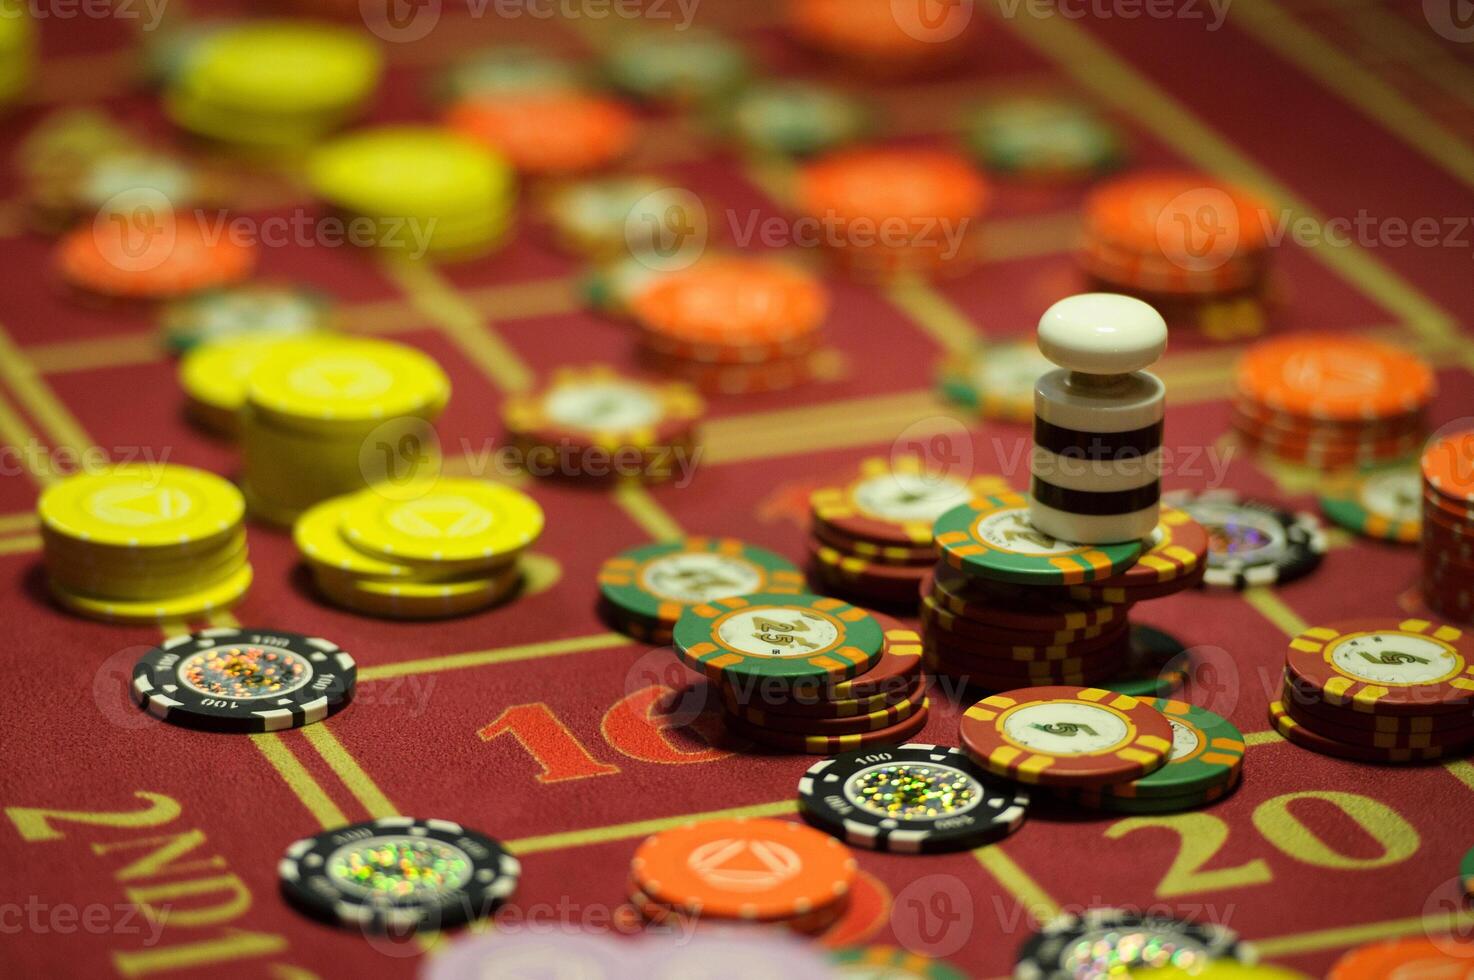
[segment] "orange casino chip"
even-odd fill
[[[789,8],[789,30],[802,41],[828,53],[855,60],[919,62],[930,61],[960,48],[977,22],[973,0],[793,0]]]
[[[914,222],[972,218],[982,211],[989,197],[987,182],[964,157],[944,151],[899,148],[871,149],[840,152],[808,165],[799,175],[797,191],[798,208],[808,215],[831,216],[846,222],[861,220],[881,221],[903,219]]]
[[[671,346],[677,347],[681,356],[695,357],[698,350],[706,348],[730,349],[761,348],[772,357],[780,357],[803,344],[821,325],[830,307],[826,288],[809,273],[777,261],[759,258],[735,257],[700,263],[661,279],[634,299],[633,310],[642,327],[667,341],[661,353],[673,353]]]
[[[622,158],[633,145],[637,130],[635,115],[622,103],[603,96],[571,90],[544,92],[500,93],[494,98],[469,99],[455,104],[447,112],[446,120],[449,128],[480,141],[505,155],[517,170],[530,174],[574,174],[600,169]]]
[[[1256,344],[1240,362],[1237,374],[1238,394],[1271,410],[1317,419],[1378,419],[1412,412],[1426,404],[1433,396],[1436,381],[1429,365],[1421,359],[1376,341],[1341,336],[1316,334],[1288,337]]]
[[[1461,505],[1474,505],[1474,431],[1463,431],[1442,437],[1430,443],[1423,453],[1420,465],[1426,483],[1440,497]]]
[[[1164,257],[1191,269],[1211,270],[1236,258],[1262,251],[1268,243],[1268,205],[1241,189],[1201,173],[1151,173],[1122,177],[1106,182],[1088,196],[1082,208],[1087,239],[1131,253]]]
[[[846,900],[859,868],[851,851],[836,839],[796,822],[767,819],[708,820],[665,831],[647,838],[636,851],[631,864],[632,880],[651,901],[674,909],[726,918],[766,922],[787,921],[819,912]]]
[[[1327,980],[1387,980],[1391,978],[1417,978],[1462,980],[1474,974],[1474,952],[1466,941],[1450,936],[1436,938],[1406,938],[1368,944],[1355,948],[1336,961],[1327,975]]]
[[[128,213],[106,213],[68,234],[59,244],[56,259],[59,272],[70,285],[91,294],[136,299],[164,299],[240,282],[250,274],[256,262],[255,244],[236,240],[226,228],[209,228],[205,222],[170,212],[141,209]]]

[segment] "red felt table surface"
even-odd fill
[[[712,398],[701,466],[691,482],[627,495],[564,485],[529,484],[548,519],[536,551],[552,584],[493,612],[429,625],[374,621],[325,606],[312,594],[285,534],[250,528],[256,582],[235,621],[332,637],[360,662],[357,703],[327,723],[284,734],[236,738],[189,732],[141,715],[124,692],[132,663],[160,632],[82,622],[46,601],[32,507],[49,470],[28,471],[15,447],[139,449],[232,475],[235,452],[192,429],[149,314],[81,308],[55,288],[48,240],[27,229],[10,160],[19,141],[48,111],[90,103],[167,143],[173,139],[153,96],[131,84],[133,26],[114,19],[46,19],[41,24],[46,60],[32,98],[0,123],[0,436],[8,446],[0,490],[0,808],[0,962],[9,976],[413,976],[428,944],[382,943],[303,919],[278,897],[275,864],[288,842],[336,824],[396,813],[456,820],[507,841],[526,869],[504,924],[550,919],[599,925],[622,900],[630,854],[650,829],[725,810],[794,818],[795,783],[810,759],[741,751],[705,720],[673,728],[658,705],[669,658],[608,632],[595,615],[595,574],[605,556],[669,533],[734,535],[801,561],[809,490],[949,411],[931,392],[936,361],[974,336],[1027,337],[1045,306],[1083,287],[1069,253],[1081,189],[998,185],[984,232],[985,262],[969,275],[931,287],[879,289],[831,279],[833,372],[798,392]],[[1274,250],[1279,305],[1214,310],[1176,320],[1166,361],[1173,488],[1222,484],[1310,508],[1315,479],[1227,451],[1231,363],[1257,330],[1374,333],[1430,357],[1440,372],[1435,424],[1472,415],[1470,241],[1469,107],[1450,80],[1474,73],[1474,53],[1430,31],[1415,3],[1351,10],[1280,0],[1213,28],[1197,17],[1013,16],[986,3],[976,55],[953,74],[911,82],[848,80],[887,109],[891,134],[941,145],[958,110],[987,94],[1043,85],[1093,100],[1126,130],[1138,165],[1201,168],[1253,184],[1275,204],[1274,220],[1437,217],[1464,240],[1417,248],[1374,233],[1344,247],[1287,239]],[[1318,976],[1355,941],[1468,925],[1455,875],[1469,838],[1474,769],[1467,760],[1406,770],[1356,765],[1307,753],[1266,730],[1288,636],[1305,624],[1416,612],[1417,552],[1336,535],[1323,567],[1313,577],[1257,596],[1194,592],[1138,607],[1136,619],[1174,634],[1213,666],[1196,693],[1250,736],[1243,787],[1205,811],[1162,817],[1038,816],[1006,842],[970,854],[916,858],[860,852],[864,896],[841,937],[943,955],[972,976],[1005,975],[1036,917],[1100,904],[1148,908],[1223,922],[1262,944],[1265,957]],[[417,345],[442,362],[456,387],[440,435],[469,470],[500,435],[497,411],[507,385],[543,377],[570,356],[635,367],[633,334],[578,307],[573,285],[580,266],[554,249],[528,204],[514,244],[495,257],[405,277],[360,250],[297,246],[263,250],[261,273],[317,285],[345,302],[347,326]],[[483,42],[530,39],[589,56],[606,32],[594,19],[480,18],[445,3],[440,24],[423,41],[385,45],[391,67],[373,115],[387,121],[430,117],[426,71]],[[654,113],[632,167],[670,176],[717,204],[719,238],[783,211],[760,177],[688,119]],[[783,38],[777,0],[706,1],[697,22],[741,37],[768,71],[824,79],[842,76]],[[972,467],[1021,477],[1026,428],[968,421]],[[921,740],[955,745],[961,705],[940,685]],[[285,199],[245,215],[314,213],[312,202]]]

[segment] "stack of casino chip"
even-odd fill
[[[605,77],[619,91],[642,101],[681,106],[712,104],[738,90],[746,81],[750,72],[749,60],[741,45],[716,33],[701,31],[662,32],[628,32],[607,49],[603,64]]]
[[[1220,976],[1245,978],[1258,976],[1258,951],[1227,926],[1123,909],[1098,906],[1076,914],[1065,914],[1046,923],[1020,946],[1013,975],[1018,980],[1068,980],[1094,974],[1093,964],[1102,964],[1111,976],[1155,977],[1161,969],[1169,972],[1163,976],[1216,978],[1215,965],[1240,969]],[[1285,980],[1294,974],[1276,972],[1263,974],[1267,980]]]
[[[1269,266],[1268,206],[1249,192],[1202,173],[1143,172],[1114,178],[1093,189],[1082,206],[1083,231],[1078,256],[1083,270],[1096,284],[1168,307],[1218,297],[1260,292]]]
[[[980,476],[965,480],[933,469],[917,456],[867,457],[843,483],[822,487],[811,493],[808,556],[814,578],[828,593],[885,605],[914,605],[917,589],[938,557],[932,541],[932,529],[937,517],[974,496],[1008,489],[999,476]]]
[[[800,813],[812,824],[855,847],[896,853],[929,854],[973,849],[1000,841],[1017,830],[1025,820],[1030,797],[1025,789],[982,770],[960,749],[921,743],[911,743],[890,748],[864,748],[815,763],[803,776],[798,785]]]
[[[313,288],[286,283],[250,282],[238,286],[209,291],[169,302],[160,313],[160,329],[165,346],[176,352],[186,352],[202,344],[247,337],[266,336],[276,338],[294,336],[333,329],[337,319],[333,301],[325,294]]]
[[[651,369],[691,383],[703,391],[725,395],[788,389],[810,380],[830,306],[828,291],[816,277],[787,263],[765,257],[725,256],[702,260],[685,269],[662,276],[635,295],[633,305],[642,361]]]
[[[857,608],[837,599],[801,593],[746,595],[685,607],[672,632],[676,657],[711,680],[722,702],[727,729],[733,734],[777,751],[828,755],[860,748],[904,742],[923,729],[930,714],[918,635],[895,620]]]
[[[282,893],[292,905],[309,916],[363,933],[386,933],[398,936],[417,930],[433,931],[490,916],[514,893],[521,876],[521,864],[500,841],[449,820],[391,816],[330,829],[288,845],[277,866]]]
[[[975,9],[975,0],[956,0],[932,9],[886,0],[788,0],[787,30],[797,41],[868,76],[888,77],[930,73],[950,66],[974,48],[981,15]]]
[[[942,558],[920,587],[928,667],[984,690],[1004,690],[1036,684],[1092,685],[1135,695],[1161,695],[1171,688],[1158,669],[1182,651],[1167,635],[1131,627],[1129,613],[1134,604],[1175,594],[1201,583],[1209,556],[1208,532],[1183,511],[1164,507],[1152,535],[1145,540],[1109,545],[1081,545],[1048,537],[1030,524],[1027,498],[1017,493],[978,497],[942,515],[933,529]]]
[[[527,470],[536,476],[553,478],[666,480],[674,476],[692,459],[698,443],[698,423],[704,413],[703,401],[690,386],[680,382],[650,383],[622,376],[606,364],[558,368],[546,385],[537,391],[510,396],[503,405],[503,418],[512,442],[523,454]]]
[[[1172,745],[1166,766],[1131,782],[1110,784],[1096,789],[1057,790],[1054,796],[1070,805],[1119,813],[1147,814],[1177,812],[1199,808],[1220,799],[1233,791],[1242,780],[1245,748],[1243,734],[1227,720],[1207,709],[1179,701],[1162,698],[1142,700],[1165,716],[1173,729]]]
[[[985,419],[1014,422],[1032,422],[1034,418],[1034,387],[1041,376],[1054,369],[1054,365],[1039,351],[1036,343],[1031,340],[984,344],[970,350],[954,352],[943,360],[938,371],[937,386],[948,400],[971,410]]]
[[[474,479],[438,479],[417,488],[391,485],[327,500],[307,510],[294,524],[293,538],[320,594],[336,605],[368,615],[399,619],[434,619],[469,614],[503,602],[517,592],[523,580],[522,556],[540,538],[545,518],[537,502],[514,488]]]
[[[386,480],[422,476],[438,467],[439,449],[431,425],[450,399],[450,382],[435,360],[414,348],[391,342],[326,334],[274,343],[247,377],[244,406],[239,415],[243,471],[243,489],[254,516],[285,527],[313,504]],[[386,445],[395,458],[384,458]]]
[[[1427,935],[1377,941],[1359,945],[1340,956],[1330,968],[1325,980],[1384,980],[1388,978],[1426,978],[1430,980],[1443,976],[1457,977],[1462,973],[1467,974],[1469,959],[1466,941],[1451,935]]]
[[[735,923],[783,926],[806,936],[818,933],[837,922],[847,908],[859,868],[855,857],[844,844],[799,822],[773,819],[717,819],[688,824],[648,836],[636,849],[630,863],[629,900],[649,922],[660,923],[701,921],[708,924]],[[782,855],[783,873],[756,873],[767,856]]]
[[[1241,360],[1236,371],[1233,422],[1237,438],[1251,449],[1266,456],[1318,469],[1331,470],[1391,462],[1417,455],[1426,427],[1426,411],[1437,387],[1431,366],[1421,358],[1375,340],[1319,334],[1279,338],[1255,344]]]
[[[447,127],[497,152],[523,175],[545,177],[568,176],[605,169],[631,152],[639,130],[635,113],[623,103],[609,96],[575,87],[482,93],[465,97],[448,107],[444,116]]]
[[[823,156],[804,166],[796,178],[794,210],[824,229],[824,244],[833,260],[848,274],[863,281],[889,281],[909,275],[955,274],[967,270],[976,256],[976,229],[990,193],[987,183],[965,158],[947,151],[899,147],[845,149]]]
[[[740,146],[760,154],[803,157],[833,150],[857,140],[871,128],[871,111],[861,100],[840,90],[804,81],[761,82],[746,88],[723,106],[718,115],[717,128]]]
[[[1419,462],[1422,475],[1422,572],[1423,596],[1430,609],[1451,619],[1466,623],[1474,622],[1474,431],[1463,431],[1440,436],[1430,441]]]
[[[1281,697],[1269,705],[1269,715],[1274,728],[1289,741],[1311,751],[1353,761],[1383,763],[1414,763],[1468,755],[1474,744],[1474,639],[1457,627],[1412,618],[1351,620],[1308,629],[1289,643]]]
[[[617,630],[647,643],[670,644],[676,622],[687,607],[747,594],[799,594],[806,591],[806,583],[800,570],[782,556],[735,539],[715,537],[691,537],[628,549],[606,560],[598,573],[601,617]]]
[[[186,60],[166,82],[165,107],[173,122],[191,134],[238,147],[261,150],[306,146],[362,115],[377,86],[383,57],[366,32],[310,21],[267,20],[243,22],[214,31],[192,45]]]
[[[367,243],[416,258],[468,259],[490,253],[507,239],[516,215],[517,190],[514,170],[505,158],[477,141],[442,128],[405,125],[360,130],[324,144],[309,157],[307,177],[313,192],[345,218],[354,243]]]
[[[1423,537],[1423,481],[1418,463],[1404,461],[1396,463],[1364,467],[1329,475],[1320,485],[1317,495],[1321,510],[1325,516],[1339,526],[1370,539],[1416,545]]]
[[[172,638],[145,653],[134,666],[131,685],[134,700],[147,712],[174,725],[214,732],[254,734],[290,730],[320,722],[350,704],[356,688],[356,664],[351,655],[327,639],[274,630],[216,627]]]
[[[125,623],[145,623],[188,620],[229,608],[243,598],[252,582],[244,525],[245,505],[240,492],[226,480],[202,470],[169,464],[126,463],[76,475],[49,486],[38,500],[45,564],[53,597],[66,609],[88,618]]]
[[[107,307],[169,300],[242,282],[254,271],[259,251],[254,242],[219,232],[198,216],[174,211],[154,200],[155,191],[144,188],[139,195],[126,195],[114,202],[120,210],[110,210],[76,228],[58,242],[55,253],[56,270],[72,296],[90,304]]]
[[[1304,577],[1318,569],[1329,547],[1322,523],[1314,514],[1293,511],[1276,503],[1252,500],[1226,488],[1199,492],[1173,491],[1163,496],[1163,507],[1176,507],[1187,513],[1207,531],[1209,548],[1206,567],[1200,580],[1209,586],[1239,590],[1288,583]]]
[[[1119,166],[1125,149],[1120,133],[1087,104],[1065,98],[1040,95],[1025,95],[991,101],[972,110],[966,121],[964,136],[971,152],[986,169],[1001,176],[1038,182],[1083,180]]]
[[[0,109],[15,102],[30,83],[35,66],[36,52],[36,34],[31,18],[29,5],[19,0],[4,0],[0,5]]]

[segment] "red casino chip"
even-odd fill
[[[1429,715],[1474,709],[1474,639],[1460,629],[1423,620],[1370,619],[1347,621],[1308,629],[1291,642],[1286,661],[1287,673],[1296,684],[1313,690],[1326,703],[1378,715]]]

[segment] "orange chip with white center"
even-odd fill
[[[643,841],[631,861],[631,879],[649,899],[672,908],[713,917],[775,923],[809,915],[844,901],[854,883],[859,866],[850,850],[836,839],[799,823],[772,819],[734,820],[698,822],[656,834]]]
[[[107,212],[65,236],[59,244],[56,259],[60,273],[70,285],[93,294],[136,299],[164,299],[240,282],[252,272],[256,259],[255,244],[235,239],[226,228],[210,228],[203,220],[165,210],[138,208],[128,211]]]
[[[479,141],[503,154],[520,172],[539,175],[584,173],[606,167],[624,156],[632,147],[637,131],[636,117],[625,105],[608,97],[572,90],[544,92],[499,93],[495,98],[468,99],[450,107],[446,119],[450,128]]]
[[[827,290],[813,275],[781,262],[759,258],[735,257],[706,261],[660,279],[638,296],[633,303],[633,313],[643,327],[675,345],[714,345],[731,348],[755,347],[772,348],[774,357],[782,353],[784,347],[812,334],[820,327],[830,308]]]
[[[1314,334],[1287,337],[1256,344],[1241,361],[1236,375],[1239,394],[1263,407],[1308,418],[1334,420],[1360,419],[1377,420],[1415,411],[1426,405],[1435,393],[1435,379],[1431,367],[1420,358],[1376,341],[1335,335]]]

